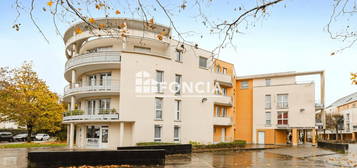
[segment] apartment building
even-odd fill
[[[321,79],[321,100],[323,100],[324,90],[324,71],[317,71],[315,72],[290,72],[267,74],[244,76],[240,76],[236,78],[236,89],[235,93],[236,97],[235,139],[242,139],[255,144],[291,144],[295,145],[309,141],[315,144],[315,110],[315,86],[314,82],[296,82],[296,76],[316,75],[320,75]]]
[[[191,141],[203,143],[211,143],[232,140],[233,133],[231,127],[233,121],[231,117],[233,106],[233,84],[234,70],[233,65],[216,59],[212,59],[212,53],[199,48],[193,45],[179,43],[171,38],[171,28],[155,23],[148,28],[142,21],[127,19],[96,19],[96,24],[102,24],[106,26],[106,30],[87,30],[85,23],[78,23],[69,28],[64,35],[64,40],[66,48],[65,54],[67,58],[64,76],[69,83],[64,92],[63,100],[68,103],[68,110],[63,119],[63,123],[68,125],[68,141],[71,148],[75,146],[81,148],[115,148],[119,146],[127,146],[134,145],[139,142],[172,142],[187,143]],[[219,68],[212,69],[217,64]]]
[[[63,101],[68,102],[68,111],[64,114],[63,123],[67,125],[67,141],[70,147],[87,148],[105,148],[114,149],[119,146],[130,146],[140,142],[171,142],[182,143],[197,142],[205,144],[245,140],[249,143],[272,144],[288,144],[290,134],[294,140],[290,143],[297,144],[299,135],[314,135],[315,119],[314,83],[297,83],[295,77],[300,75],[323,74],[324,71],[299,73],[293,72],[236,77],[234,65],[218,59],[214,59],[211,52],[201,49],[194,45],[181,43],[171,38],[171,31],[169,27],[157,24],[148,25],[138,20],[114,18],[96,19],[95,24],[104,25],[105,29],[90,29],[82,22],[71,26],[64,35],[66,61],[64,77],[69,82],[64,91]]]
[[[336,139],[349,140],[356,141],[357,131],[357,92],[351,94],[341,98],[332,103],[331,105],[326,108],[326,114],[339,114],[343,116],[343,120],[340,125],[339,128],[339,136],[341,137],[336,137],[336,132],[334,129],[328,130],[325,131],[325,133],[321,133],[322,138],[332,140]]]

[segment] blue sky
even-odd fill
[[[255,22],[256,26],[235,37],[232,42],[236,46],[236,50],[230,47],[222,51],[219,58],[234,63],[237,75],[243,75],[289,71],[326,70],[326,100],[328,104],[341,97],[351,93],[357,91],[357,86],[351,85],[349,72],[357,72],[357,58],[355,46],[335,56],[329,56],[332,51],[343,46],[341,42],[332,40],[324,29],[327,23],[332,10],[332,0],[286,0],[285,3],[270,8],[271,13],[265,19]],[[33,61],[35,71],[39,73],[40,77],[45,80],[52,90],[63,95],[63,89],[67,82],[63,79],[64,67],[66,60],[64,54],[64,45],[60,37],[56,35],[51,18],[41,11],[36,11],[36,17],[49,40],[49,44],[44,40],[31,23],[28,16],[23,16],[20,20],[22,24],[21,29],[18,33],[11,28],[17,12],[12,7],[13,0],[0,0],[1,19],[2,23],[0,27],[0,45],[2,49],[0,65],[14,67],[21,65],[23,61]],[[233,8],[238,6],[237,2],[223,3],[214,0],[212,7],[207,7],[206,11],[211,18],[234,18],[235,14],[231,12]],[[175,17],[177,27],[182,31],[206,32],[192,17],[196,14],[189,11],[180,14]],[[202,39],[194,36],[188,37],[190,41],[197,42],[201,48],[212,50],[217,44],[217,36],[206,33]],[[163,24],[170,24],[162,12],[154,13],[157,22]],[[60,28],[62,32],[70,25],[60,23]],[[125,13],[126,8],[122,6],[123,16],[130,17],[129,13]],[[99,16],[95,12],[93,16]]]

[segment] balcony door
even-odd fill
[[[95,115],[96,104],[96,100],[88,100],[87,103],[87,107],[88,105],[87,109],[88,113],[87,111],[88,115]]]
[[[94,87],[96,84],[96,75],[90,75],[89,77],[88,75],[89,83],[88,81],[88,86]]]
[[[99,102],[99,112],[102,114],[109,114],[110,112],[110,99],[100,99]]]
[[[102,88],[103,89],[110,89],[111,83],[111,77],[112,79],[111,73],[101,73],[100,75],[100,79],[99,84]]]

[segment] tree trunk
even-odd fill
[[[31,142],[33,140],[31,138],[33,126],[31,125],[27,125],[27,142]]]

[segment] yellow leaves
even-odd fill
[[[163,40],[163,36],[160,34],[158,34],[157,37],[159,40]]]
[[[89,24],[90,23],[94,24],[95,23],[95,19],[93,18],[89,18],[88,22],[89,20]]]
[[[120,10],[116,10],[115,13],[117,15],[121,14]]]
[[[351,77],[352,83],[353,85],[357,85],[357,73],[351,73]]]
[[[52,6],[54,2],[51,0],[52,1],[48,1],[47,4],[49,7],[53,7]]]
[[[103,7],[106,5],[102,3],[98,3],[100,4],[96,4],[95,7],[97,10],[100,10],[102,6]]]
[[[77,27],[76,29],[75,27],[75,33],[77,34],[81,34],[83,32],[81,28]]]
[[[99,24],[98,27],[99,29],[103,29],[107,26],[104,24]]]
[[[154,19],[152,17],[149,21],[149,24],[154,24]]]

